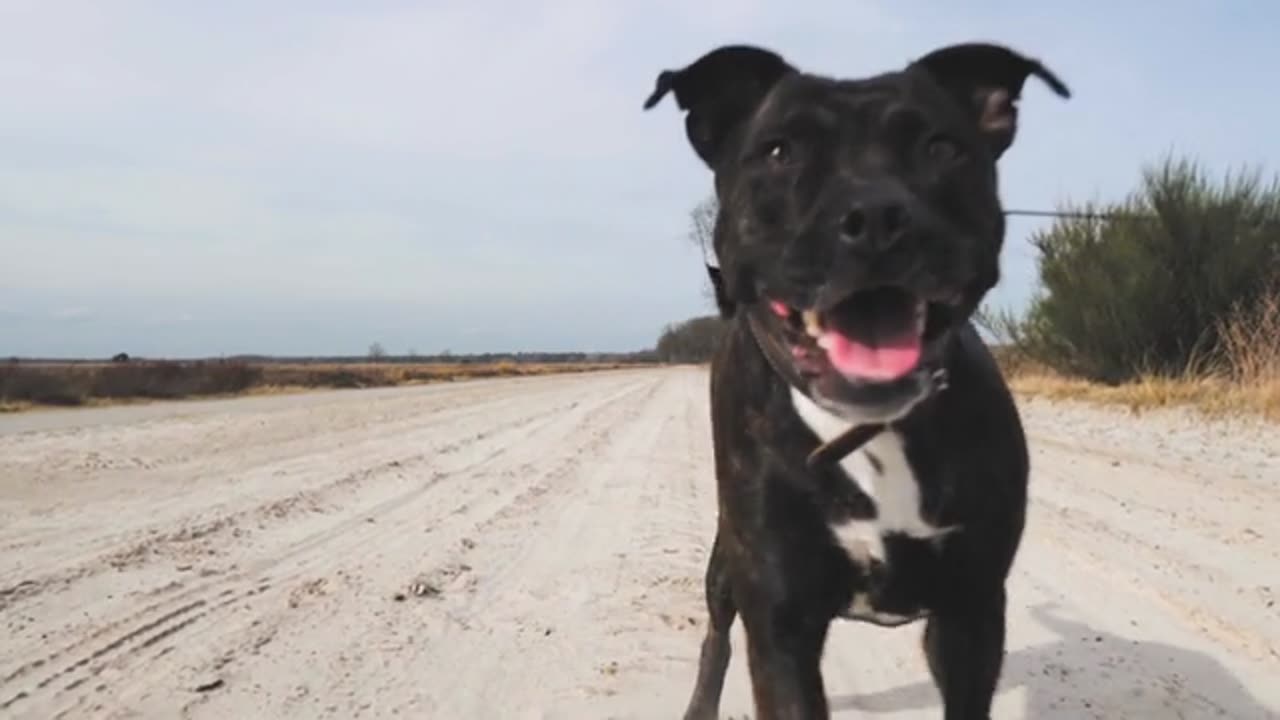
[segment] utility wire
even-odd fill
[[[1088,219],[1119,219],[1123,218],[1138,219],[1152,219],[1157,216],[1126,213],[1094,213],[1016,209],[1004,210],[1005,215],[1012,216],[1050,217],[1059,218]]]

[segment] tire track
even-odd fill
[[[437,573],[462,576],[472,569],[455,556],[439,555],[455,546],[464,552],[475,545],[468,542],[477,522],[520,501],[523,494],[508,493],[505,498],[491,502],[469,500],[446,511],[410,504],[397,508],[378,522],[378,537],[355,541],[355,545],[377,545],[380,554],[406,559],[414,557],[414,550],[429,550],[416,565],[433,565]],[[582,428],[613,423],[606,415],[616,414],[616,406],[627,403],[636,392],[634,388],[602,399],[594,409],[589,409],[576,420],[566,417],[559,430],[543,438],[548,446],[561,447],[567,438],[574,437]],[[450,478],[455,484],[465,481],[469,487],[478,479],[489,477],[499,484],[471,488],[472,496],[484,499],[492,487],[520,488],[507,481],[512,473],[522,468],[516,457],[501,463],[488,463],[475,467],[473,472],[457,472]],[[342,570],[334,570],[351,557],[341,548],[328,548],[324,556],[328,560],[298,571],[295,583],[307,578],[342,577]],[[224,655],[234,654],[237,648],[251,643],[251,630],[241,621],[242,629],[228,634],[219,629]],[[401,530],[420,521],[421,513],[438,520],[428,531],[431,542],[426,548],[402,547],[419,543],[419,535]],[[263,624],[278,630],[291,620],[289,611],[280,610],[257,617]],[[400,574],[400,583],[385,578],[373,582],[373,586],[385,589],[381,597],[368,598],[372,603],[384,602],[391,588],[404,585],[405,574]],[[526,445],[535,447],[543,445],[531,436]],[[549,464],[546,471],[554,475],[556,466]],[[343,545],[352,544],[351,538],[343,537]],[[240,640],[232,640],[239,631]],[[392,515],[402,519],[396,523]]]
[[[55,682],[88,666],[92,675],[98,674],[107,664],[91,665],[125,647],[140,634],[159,628],[155,640],[147,646],[188,628],[196,622],[234,603],[269,589],[272,578],[263,574],[270,568],[310,552],[333,539],[359,528],[371,517],[377,517],[414,501],[453,474],[437,471],[424,483],[387,499],[294,545],[287,551],[224,577],[176,593],[137,612],[101,626],[72,644],[8,672],[0,682],[0,692],[38,669],[53,665],[66,656],[78,658],[36,681],[35,685],[14,693],[0,706],[6,709],[21,701],[31,701],[41,692],[58,692]],[[459,466],[454,473],[487,463],[505,452],[504,440],[509,442],[537,426],[552,423],[559,414],[575,406],[579,401],[563,401],[555,405],[500,423],[488,425],[480,432],[442,443],[435,448],[432,459],[453,455],[485,441],[492,441],[497,445],[479,459]],[[268,510],[275,502],[220,518],[208,524],[185,527],[160,538],[172,541],[186,537],[202,538],[231,528],[247,515],[267,509],[267,516],[277,516]],[[402,461],[391,461],[347,475],[324,487],[330,488],[374,477],[390,469],[404,467]],[[73,681],[69,686],[76,689],[89,681],[87,677]],[[251,585],[249,589],[226,588],[227,583],[236,586]],[[254,585],[256,577],[264,577],[262,584]],[[82,575],[68,582],[87,579],[88,575]],[[426,459],[427,453],[414,456]],[[229,596],[221,602],[214,599]]]
[[[610,537],[599,535],[593,511],[600,503],[594,499],[613,495],[608,502],[621,506],[654,507],[645,491],[653,488],[619,480],[621,465],[631,465],[635,457],[647,457],[673,423],[665,411],[667,402],[683,400],[670,382],[652,387],[642,399],[623,409],[621,418],[580,443],[575,462],[565,466],[553,493],[540,497],[538,503],[511,506],[512,512],[495,517],[485,528],[486,552],[471,563],[489,570],[474,587],[448,607],[450,621],[429,642],[438,652],[414,658],[426,674],[446,678],[437,688],[451,690],[435,699],[432,715],[444,717],[477,717],[477,702],[483,703],[486,681],[517,683],[521,688],[537,685],[538,670],[531,669],[517,681],[503,673],[504,659],[519,652],[526,643],[537,642],[542,667],[563,669],[574,666],[582,667],[578,681],[594,682],[596,661],[585,657],[570,639],[559,640],[551,629],[569,622],[562,616],[579,606],[586,615],[579,621],[609,620],[590,611],[593,597],[606,597],[608,588],[586,588],[579,582],[569,582],[576,592],[564,587],[571,577],[592,577],[600,562],[614,563],[614,546],[629,546],[638,539],[634,528],[647,518],[632,513],[609,520]],[[476,637],[501,632],[506,642],[475,642]],[[532,528],[546,528],[525,542],[516,539]],[[529,608],[527,612],[514,611],[513,604]]]
[[[22,600],[34,598],[54,586],[70,587],[75,582],[88,579],[109,569],[119,571],[148,560],[153,548],[201,540],[212,541],[213,537],[240,526],[241,522],[252,515],[266,519],[284,520],[289,513],[282,511],[307,494],[318,496],[355,485],[393,469],[412,469],[426,464],[439,456],[457,452],[494,434],[523,427],[535,421],[565,410],[573,405],[567,404],[495,425],[468,436],[442,443],[427,451],[406,455],[349,473],[329,482],[266,501],[258,506],[225,513],[203,520],[192,518],[184,519],[178,530],[165,531],[158,527],[140,529],[134,533],[145,535],[144,539],[125,542],[105,552],[99,547],[94,555],[70,562],[71,567],[33,578],[26,578],[10,587],[0,590],[0,611],[7,610]],[[455,421],[482,415],[486,409],[474,409],[457,416]]]
[[[555,501],[556,493],[528,493],[527,485],[557,485],[557,479],[579,463],[577,444],[583,436],[606,435],[625,421],[636,399],[652,392],[653,380],[596,398],[576,416],[566,415],[541,437],[531,437],[497,461],[476,465],[471,471],[454,473],[448,482],[460,501],[435,507],[424,502],[406,503],[380,518],[373,535],[358,538],[342,537],[341,545],[377,547],[376,554],[366,554],[360,567],[350,567],[352,555],[337,545],[327,547],[322,560],[297,570],[291,582],[303,585],[325,578],[340,577],[342,590],[350,598],[364,598],[355,611],[361,621],[339,612],[352,612],[350,604],[321,604],[302,618],[332,627],[354,624],[367,636],[374,627],[393,634],[397,626],[393,619],[411,608],[406,605],[396,614],[390,597],[397,588],[404,592],[412,580],[427,580],[445,597],[442,601],[426,598],[418,609],[443,622],[432,625],[455,622],[449,612],[450,603],[468,595],[477,576],[484,577],[491,569],[473,556],[478,547],[472,538],[480,538],[481,550],[494,539],[477,531],[498,516],[509,516],[513,507],[543,507]],[[370,689],[387,680],[385,669],[370,671],[366,664],[374,659],[362,652],[347,655],[341,648],[370,640],[352,634],[327,652],[338,654],[339,665],[329,670],[333,682]],[[240,627],[228,633],[221,626],[204,657],[236,653],[238,648],[250,644],[253,631],[241,617]],[[279,629],[297,622],[300,617],[278,604],[276,610],[255,616],[264,625]],[[281,637],[268,651],[288,652],[293,657],[316,651],[292,645],[292,632],[278,632]],[[288,712],[320,717],[328,712],[327,706],[303,710],[291,707]],[[199,710],[218,717],[216,697],[201,701]],[[552,456],[531,466],[529,458],[538,456],[541,447],[554,448]],[[286,688],[263,692],[284,697]],[[414,527],[429,523],[415,533]]]
[[[438,464],[448,457],[471,454],[443,470],[436,470],[423,482],[386,498],[337,523],[308,536],[285,549],[239,571],[180,592],[137,613],[98,629],[84,640],[13,671],[0,684],[1,689],[38,668],[51,665],[61,657],[76,656],[76,660],[38,681],[34,687],[22,690],[5,702],[36,701],[40,692],[50,695],[44,701],[55,702],[62,692],[82,687],[106,669],[135,672],[138,660],[134,653],[118,653],[141,634],[156,631],[137,650],[142,650],[202,622],[207,629],[210,616],[219,615],[218,633],[224,633],[225,614],[233,605],[269,592],[283,594],[290,582],[304,575],[314,565],[334,556],[342,557],[394,530],[395,525],[385,520],[392,515],[412,516],[412,509],[443,483],[487,465],[504,455],[510,446],[556,423],[564,414],[582,404],[582,400],[562,400],[551,407],[488,426],[480,432],[437,445],[431,458]],[[588,412],[588,417],[637,389],[629,385],[619,392],[589,401],[602,407]],[[365,479],[404,465],[401,461],[392,461],[357,473]],[[87,673],[59,689],[54,683],[84,669]],[[231,527],[251,511],[244,511],[216,531]],[[100,646],[86,654],[77,649],[90,647],[97,640]],[[285,575],[273,571],[285,565],[292,565]],[[72,707],[82,706],[85,698],[78,698]],[[151,661],[169,654],[165,651]],[[475,452],[487,443],[488,449]],[[373,518],[383,522],[371,524]]]
[[[0,436],[0,475],[21,482],[28,477],[60,476],[56,471],[71,456],[100,453],[83,447],[115,447],[114,453],[132,455],[151,453],[143,463],[153,471],[135,476],[151,480],[147,495],[156,515],[165,516],[170,505],[180,512],[189,508],[189,487],[209,481],[225,487],[257,471],[270,470],[284,475],[309,471],[318,459],[318,446],[340,464],[366,447],[377,448],[386,436],[420,432],[431,424],[444,428],[501,413],[501,406],[512,390],[503,382],[480,388],[470,402],[456,403],[457,398],[467,398],[466,383],[454,387],[440,386],[441,393],[432,393],[429,405],[411,393],[408,399],[382,399],[377,423],[357,412],[342,412],[352,398],[307,412],[290,407],[246,424],[238,413],[224,412],[211,419],[186,419],[176,424],[181,433],[155,421],[145,426],[67,431],[60,440],[26,434]],[[67,529],[63,525],[28,527],[16,524],[0,528],[0,552],[7,553],[64,539]],[[83,559],[86,563],[99,553],[102,544],[126,544],[131,537],[147,528],[126,526],[126,530],[96,535]],[[524,402],[554,402],[559,384],[536,388]],[[58,493],[44,513],[56,512],[65,497]],[[76,487],[78,502],[89,502],[95,494]],[[10,581],[11,571],[0,568],[0,585]],[[105,488],[114,496],[119,486],[113,482]],[[227,436],[214,444],[209,437]],[[0,428],[11,418],[0,417]]]

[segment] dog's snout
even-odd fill
[[[883,250],[892,246],[907,229],[909,222],[908,212],[903,204],[892,200],[870,202],[864,201],[856,203],[843,219],[841,230],[845,239],[856,247],[867,250]]]

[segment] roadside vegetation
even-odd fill
[[[617,369],[644,365],[650,358],[646,355],[593,358],[583,356],[493,359],[482,357],[453,357],[424,359],[388,358],[374,352],[370,358],[315,361],[278,361],[251,359],[185,361],[117,359],[110,362],[11,361],[0,364],[0,412],[21,410],[37,406],[76,406],[127,401],[208,397],[318,389],[363,388],[459,381],[480,378],[524,376]]]
[[[1188,403],[1213,412],[1249,411],[1280,420],[1280,181],[1263,182],[1261,171],[1235,173],[1216,180],[1190,160],[1168,159],[1143,171],[1140,186],[1121,202],[1064,207],[1063,217],[1031,239],[1039,254],[1039,289],[1025,313],[987,312],[980,319],[1000,344],[1002,360],[1018,391],[1026,394],[1122,403],[1135,410]]]

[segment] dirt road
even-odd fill
[[[689,692],[703,619],[700,582],[715,515],[705,373],[693,368],[474,382],[452,385],[0,416],[0,717],[215,718],[672,718]],[[1280,432],[1259,426],[1210,424],[1178,412],[1134,420],[1125,414],[1028,402],[1023,409],[1034,444],[1033,508],[1011,589],[1010,647],[996,718],[1280,718]],[[886,630],[843,623],[833,629],[825,666],[837,717],[938,718],[940,709],[917,651],[919,627]],[[725,712],[749,711],[742,638],[737,634]]]

